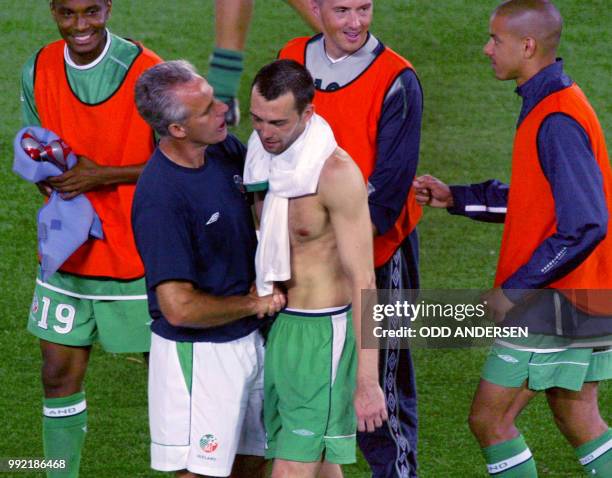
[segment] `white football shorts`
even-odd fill
[[[174,471],[186,469],[193,473],[220,477],[229,476],[236,454],[264,456],[265,438],[262,413],[263,393],[263,366],[264,352],[263,339],[257,330],[247,336],[227,343],[196,342],[192,344],[165,339],[153,333],[150,353],[148,391],[151,444],[151,468],[161,471]]]

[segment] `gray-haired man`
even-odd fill
[[[255,232],[241,177],[245,148],[235,137],[228,136],[224,116],[227,106],[213,97],[213,89],[186,61],[174,61],[158,65],[142,75],[136,86],[136,100],[139,112],[162,138],[138,183],[133,208],[133,226],[138,250],[144,262],[150,313],[153,319],[149,382],[149,408],[152,468],[162,471],[176,471],[178,476],[263,476],[264,433],[261,421],[263,342],[258,329],[264,322],[260,319],[279,310],[285,303],[281,295],[258,296],[249,292],[254,279]]]

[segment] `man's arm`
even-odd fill
[[[21,90],[20,94],[21,112],[21,119],[22,127],[31,126],[41,126],[39,117],[35,102],[34,93],[34,68],[36,55],[32,55],[23,66],[21,74]],[[41,194],[47,197],[51,195],[53,188],[47,182],[43,181],[36,184]]]
[[[170,324],[176,326],[196,328],[207,328],[223,325],[251,315],[256,315],[260,318],[278,312],[284,305],[284,298],[277,293],[259,298],[254,288],[246,296],[213,296],[195,288],[191,282],[183,281],[167,281],[158,285],[155,289],[160,309],[163,315]]]
[[[61,175],[49,179],[43,183],[39,183],[39,188],[43,194],[48,196],[52,188],[61,192],[64,199],[70,199],[80,194],[102,186],[124,183],[135,183],[142,171],[144,164],[119,167],[120,166],[107,167],[101,166],[86,157],[80,156],[75,167]],[[34,96],[33,72],[35,55],[27,61],[22,70],[21,85],[21,113],[23,126],[41,126],[39,115],[36,106]]]
[[[499,223],[504,222],[507,208],[509,189],[507,185],[496,180],[491,180],[481,183],[466,185],[455,185],[449,186],[431,175],[424,175],[415,179],[413,183],[416,193],[416,200],[421,205],[426,205],[437,208],[446,208],[450,214],[461,215],[480,221]]]
[[[132,210],[132,226],[137,247],[144,265],[148,287],[154,288],[160,311],[171,325],[198,328],[206,328],[221,325],[251,315],[263,316],[272,314],[284,307],[284,296],[276,292],[271,296],[258,297],[253,286],[248,294],[221,297],[208,294],[192,285],[197,283],[196,256],[194,250],[192,220],[178,198],[164,190],[147,191],[142,188],[137,188]]]
[[[336,239],[338,252],[343,269],[350,283],[352,299],[354,329],[358,354],[357,385],[355,395],[355,408],[358,420],[358,430],[363,431],[373,431],[375,427],[379,427],[387,417],[384,396],[378,382],[378,349],[361,349],[361,289],[375,289],[372,236],[368,232],[370,228],[366,192],[360,171],[345,151],[337,150],[324,166],[319,183],[319,194],[323,204],[327,209]]]
[[[253,193],[254,197],[254,202],[253,206],[254,214],[256,221],[257,227],[259,227],[263,210],[263,205],[265,198],[266,191],[257,191]]]
[[[34,68],[36,57],[36,55],[32,55],[25,64],[22,70],[21,81],[21,108],[22,126],[40,126],[40,118],[36,106],[34,96]]]
[[[403,208],[418,165],[423,105],[423,97],[421,87],[415,73],[411,70],[405,70],[395,81],[386,96],[378,125],[376,165],[368,181],[368,200],[372,225],[378,234],[384,234],[393,226]]]
[[[58,176],[48,178],[47,182],[55,189],[61,193],[64,199],[70,199],[80,194],[100,187],[126,183],[135,183],[144,169],[145,163],[136,165],[122,166],[100,166],[93,161],[83,156],[79,156],[77,164],[73,168]]]
[[[462,215],[471,219],[483,222],[504,223],[507,209],[509,189],[508,185],[497,180],[489,180],[481,183],[466,185],[453,185],[449,186],[453,199],[453,206],[447,209],[449,213],[455,215]]]

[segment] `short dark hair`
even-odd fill
[[[563,26],[563,19],[558,9],[548,0],[506,0],[499,5],[494,11],[494,15],[503,16],[516,20],[514,27],[522,36],[532,36],[537,39],[544,52],[555,55],[560,42]]]
[[[277,60],[261,68],[256,75],[252,83],[252,87],[256,87],[258,92],[268,101],[274,100],[290,91],[295,99],[295,107],[300,115],[308,105],[311,104],[314,98],[315,91],[313,78],[304,66],[297,62],[292,60],[283,59]]]

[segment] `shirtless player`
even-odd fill
[[[270,158],[271,170],[280,165],[284,175],[295,156],[305,151],[306,165],[299,163],[298,181],[308,175],[327,138],[329,153],[322,153],[312,193],[289,199],[284,220],[288,222],[290,253],[290,279],[286,281],[288,306],[274,322],[267,344],[265,367],[265,394],[264,417],[268,441],[266,457],[274,459],[272,477],[315,477],[323,462],[341,464],[355,462],[355,424],[360,431],[372,431],[387,419],[383,393],[378,383],[377,350],[362,350],[354,345],[361,342],[360,305],[361,289],[375,289],[372,247],[366,190],[360,171],[350,157],[336,145],[328,124],[314,113],[312,102],[314,92],[313,79],[304,67],[290,60],[279,60],[260,69],[253,82],[250,111],[256,135],[250,139],[248,156],[257,145]],[[279,198],[278,177],[271,171],[267,195],[263,204],[261,248],[267,245],[266,223],[273,222],[276,205],[268,202]],[[282,223],[274,231],[274,240],[284,232]],[[259,182],[260,191],[266,183]]]

